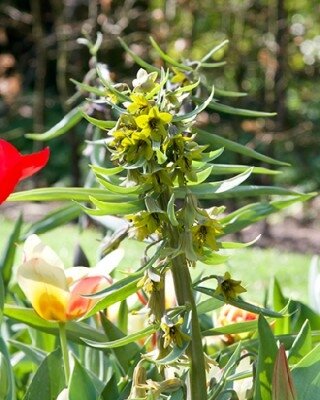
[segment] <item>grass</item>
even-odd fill
[[[308,283],[308,272],[311,259],[311,255],[287,253],[274,249],[260,249],[256,247],[233,250],[226,265],[214,266],[200,266],[192,271],[193,275],[198,276],[203,269],[208,274],[223,274],[227,268],[231,273],[233,278],[241,280],[248,291],[243,298],[249,301],[263,303],[266,291],[273,277],[277,277],[286,296],[293,299],[298,299],[308,303],[307,287]],[[81,233],[76,226],[68,225],[41,235],[42,240],[53,248],[63,260],[66,267],[72,266],[74,247],[80,243],[93,266],[97,260],[98,248],[101,242],[101,234],[99,230],[89,229]],[[124,243],[125,255],[120,265],[121,268],[134,270],[140,263],[144,245],[132,240],[128,240]],[[0,216],[0,252],[4,246],[6,240],[13,228],[13,223]],[[21,259],[21,245],[18,251],[16,265]]]

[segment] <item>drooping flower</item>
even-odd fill
[[[130,233],[135,236],[137,240],[142,241],[149,236],[154,233],[160,234],[161,230],[161,218],[160,214],[155,212],[151,213],[147,211],[142,211],[136,214],[127,215],[126,218],[133,223],[130,229]]]
[[[164,348],[166,348],[171,344],[175,344],[179,347],[182,347],[183,343],[183,342],[188,341],[190,340],[190,336],[185,333],[181,330],[181,326],[184,322],[182,317],[180,317],[176,323],[174,323],[166,316],[162,318],[162,321],[160,325],[161,330],[165,333],[163,335],[164,341]]]
[[[196,225],[191,228],[193,242],[195,250],[198,254],[202,254],[203,250],[203,247],[207,247],[215,251],[219,250],[217,242],[216,237],[223,232],[222,227],[218,220],[214,218],[209,218],[204,222],[200,223]]]
[[[46,320],[53,321],[62,322],[83,317],[94,305],[98,299],[89,298],[84,296],[96,293],[100,291],[111,283],[111,279],[108,274],[103,272],[101,266],[95,268],[75,267],[69,268],[65,270],[63,263],[56,253],[48,246],[43,244],[37,235],[31,235],[26,240],[24,246],[24,262],[19,267],[17,271],[17,280],[22,290],[39,316]]]
[[[135,118],[136,123],[138,127],[142,129],[142,131],[145,136],[149,136],[156,141],[160,141],[166,134],[165,125],[171,122],[172,118],[171,114],[164,112],[160,112],[156,105],[149,110],[148,114],[139,116]]]
[[[155,82],[156,81],[158,74],[157,72],[152,72],[148,74],[148,72],[142,68],[140,68],[137,73],[137,78],[132,81],[133,86],[135,92],[146,93],[151,92],[156,87],[160,85]]]
[[[241,285],[241,281],[232,279],[230,273],[226,271],[223,277],[218,277],[218,285],[214,293],[222,295],[225,299],[226,300],[232,299],[236,299],[237,298],[239,294],[246,292],[246,289]]]
[[[7,198],[14,190],[16,186],[20,181],[29,177],[36,173],[46,165],[48,161],[50,153],[49,147],[35,153],[23,155],[10,143],[0,138],[0,204],[4,202]]]
[[[150,104],[143,94],[134,94],[134,93],[130,95],[131,102],[127,104],[127,110],[132,114],[140,115],[148,113],[150,106]]]

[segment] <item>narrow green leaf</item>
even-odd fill
[[[111,202],[107,202],[101,201],[97,199],[92,196],[89,196],[89,200],[96,206],[96,209],[91,209],[83,206],[83,208],[88,214],[93,215],[124,215],[134,213],[140,211],[144,209],[144,205],[143,201],[137,201],[117,202],[119,203]]]
[[[224,234],[234,233],[250,225],[263,219],[267,216],[285,208],[297,202],[306,201],[314,197],[314,194],[307,194],[305,195],[298,195],[291,199],[287,200],[277,200],[269,202],[253,203],[243,207],[237,210],[225,217],[219,221],[224,225]]]
[[[242,333],[251,332],[256,330],[258,325],[258,320],[252,320],[254,321],[249,321],[230,324],[226,326],[218,327],[209,329],[203,332],[202,333],[203,336],[212,336],[228,334],[237,334]]]
[[[198,315],[204,314],[212,311],[222,307],[225,303],[222,301],[215,298],[211,298],[200,302],[197,306],[197,311]]]
[[[143,192],[144,192],[145,187],[141,185],[125,187],[126,186],[115,185],[109,182],[100,175],[96,173],[97,179],[97,181],[111,192],[119,194],[139,194]]]
[[[199,259],[199,261],[205,264],[210,265],[218,265],[223,264],[228,260],[229,256],[219,254],[210,250],[206,251],[204,251],[204,253]]]
[[[152,65],[146,62],[130,49],[127,44],[126,44],[122,38],[118,37],[118,41],[119,40],[121,45],[132,58],[137,64],[146,70],[150,72],[155,72],[153,71],[160,73],[160,69],[155,67]]]
[[[225,61],[220,61],[222,62],[208,63],[201,63],[201,68],[217,68],[223,66],[227,64]]]
[[[283,314],[272,310],[261,307],[259,307],[253,304],[244,301],[238,298],[236,299],[228,299],[228,303],[238,308],[252,312],[256,314],[262,314],[268,317],[278,318],[282,318]],[[195,290],[205,294],[211,297],[213,297],[225,303],[225,299],[221,295],[217,295],[214,293],[214,289],[203,287],[201,286],[198,286],[194,287],[194,291]]]
[[[16,250],[17,246],[16,246],[19,241],[20,234],[23,223],[22,215],[20,215],[14,226],[14,228],[10,235],[2,252],[0,262],[0,268],[4,287],[8,287],[8,284],[11,278],[13,265],[14,265]],[[2,304],[0,297],[0,305]]]
[[[215,94],[219,95],[217,96],[228,97],[243,97],[247,96],[247,93],[241,92],[228,91],[215,87]]]
[[[130,101],[130,97],[129,97],[122,92],[116,89],[112,83],[106,79],[105,79],[101,70],[101,64],[98,63],[97,66],[96,71],[97,69],[97,73],[103,85],[111,92],[117,96],[117,98],[123,101]]]
[[[196,172],[196,180],[194,181],[188,180],[187,185],[190,186],[198,185],[206,180],[211,174],[212,168],[214,167],[210,166],[207,166],[207,167],[198,172]]]
[[[115,175],[123,171],[124,169],[123,167],[119,166],[118,167],[106,168],[99,166],[96,165],[92,165],[90,166],[94,173],[96,173],[105,176]]]
[[[128,306],[126,298],[125,300],[121,301],[118,313],[118,326],[121,331],[126,335],[128,332]]]
[[[225,249],[234,249],[245,248],[250,246],[258,241],[261,236],[262,235],[258,235],[255,239],[251,241],[246,243],[228,242],[220,242],[221,247]],[[281,307],[284,308],[284,307],[285,306]]]
[[[292,345],[289,350],[288,359],[290,364],[295,364],[297,363],[312,350],[312,332],[309,321],[307,319],[296,337]]]
[[[3,281],[2,274],[0,274],[0,326],[1,324],[4,312],[5,296],[5,289]]]
[[[26,394],[23,400],[42,400],[46,399],[55,400],[63,389],[65,385],[64,371],[62,356],[60,348],[53,352],[48,355],[41,364],[33,378]]]
[[[85,369],[75,357],[74,362],[75,360],[73,371],[70,380],[68,396],[68,400],[98,400],[98,395],[94,385],[88,373]]]
[[[164,61],[168,62],[167,63],[177,67],[183,70],[190,71],[192,71],[192,68],[183,64],[178,62],[162,51],[162,50],[153,38],[150,35],[149,39],[153,47]]]
[[[185,352],[190,342],[184,342],[182,346],[180,347],[179,347],[176,345],[174,346],[172,350],[168,355],[161,359],[153,360],[154,363],[158,365],[168,365],[174,362],[180,358]]]
[[[293,379],[297,392],[297,399],[301,400],[318,399],[320,391],[320,345],[317,345],[314,349],[307,354],[292,370],[292,375]]]
[[[82,338],[85,343],[92,347],[102,349],[107,349],[119,347],[135,342],[148,336],[156,332],[159,328],[160,327],[156,325],[152,325],[138,332],[125,336],[122,338],[116,340],[104,342],[103,343],[99,342],[92,341],[84,338]]]
[[[7,201],[63,201],[67,200],[82,201],[88,202],[90,195],[99,200],[111,201],[127,201],[136,200],[138,196],[132,195],[120,195],[108,192],[105,189],[73,187],[66,188],[66,187],[54,187],[50,188],[45,188],[29,190],[27,191],[17,192],[11,195],[10,196]]]
[[[78,89],[81,89],[82,91],[95,94],[100,97],[106,97],[106,92],[103,90],[101,90],[96,87],[91,86],[87,84],[83,83],[71,78],[70,81],[76,85]]]
[[[243,172],[247,170],[248,170],[249,166],[243,165],[239,165],[217,164],[213,164],[212,163],[213,167],[211,174],[213,175],[228,174],[235,174]],[[252,173],[255,174],[273,175],[277,175],[282,173],[281,171],[273,170],[267,168],[261,167],[252,167]]]
[[[14,347],[15,347],[21,351],[34,363],[38,366],[41,364],[47,355],[48,354],[44,351],[29,344],[28,345],[21,342],[15,340],[9,339],[9,343]]]
[[[178,226],[179,225],[179,221],[177,219],[175,213],[175,198],[174,193],[172,193],[167,206],[167,212],[170,223],[174,226]]]
[[[42,234],[60,226],[64,225],[74,220],[80,216],[82,212],[81,207],[77,204],[73,203],[68,205],[48,213],[48,214],[36,222],[30,225],[24,234],[23,233],[22,240],[23,240],[28,236],[32,234]]]
[[[15,385],[15,380],[14,373],[13,369],[11,365],[9,352],[5,343],[2,337],[0,337],[0,398],[4,400],[16,400]]]
[[[88,115],[84,112],[82,110],[82,116],[89,122],[93,125],[97,127],[102,130],[106,130],[111,129],[116,125],[116,121],[111,121],[99,120]]]
[[[141,350],[137,343],[131,342],[119,347],[110,348],[115,357],[125,374],[128,372],[128,368],[132,365],[133,361],[137,355]],[[105,316],[103,313],[100,313],[102,326],[104,330],[107,341],[111,342],[125,338],[126,336],[122,331],[109,320]]]
[[[259,153],[252,149],[218,135],[211,133],[205,131],[194,127],[194,131],[198,133],[198,137],[201,144],[209,144],[214,148],[219,147],[223,147],[229,150],[243,155],[249,157],[271,164],[282,166],[289,166],[290,164],[272,158]]]
[[[229,43],[229,40],[224,40],[224,41],[213,47],[200,61],[201,64],[206,61],[214,54],[220,50],[224,47]]]
[[[251,110],[236,108],[226,105],[217,102],[217,101],[213,100],[208,104],[208,108],[213,110],[215,111],[222,112],[228,114],[241,116],[248,117],[272,117],[278,114],[271,112],[264,112]],[[197,102],[200,102],[200,99],[196,99]]]
[[[272,383],[272,400],[297,400],[296,395],[289,367],[284,345],[281,343],[275,362]]]
[[[173,117],[173,122],[183,121],[190,120],[194,119],[197,115],[205,109],[206,109],[210,102],[213,97],[214,93],[214,88],[212,88],[212,90],[208,98],[204,101],[202,100],[197,107],[190,112],[182,115],[178,115]]]
[[[35,140],[42,141],[50,140],[66,133],[67,132],[81,121],[83,117],[81,109],[81,104],[80,106],[72,110],[65,115],[63,119],[46,132],[40,134],[34,133],[29,133],[25,135],[27,138]]]
[[[277,348],[276,342],[269,324],[261,314],[258,321],[259,343],[258,356],[257,365],[255,387],[255,392],[254,396],[255,400],[272,400],[272,380],[274,365],[278,349]]]

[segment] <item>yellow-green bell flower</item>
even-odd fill
[[[220,295],[222,295],[225,299],[226,300],[235,299],[237,298],[239,294],[246,292],[246,289],[241,285],[241,281],[232,279],[230,273],[226,271],[223,277],[218,277],[218,285],[214,293]]]
[[[127,104],[127,109],[130,114],[138,115],[147,114],[150,108],[150,104],[143,94],[137,94],[131,93],[130,98],[131,102]]]
[[[215,251],[220,250],[216,239],[217,235],[223,233],[222,227],[218,220],[213,218],[210,218],[190,228],[191,229],[195,250],[198,254],[202,254],[203,250],[203,247],[207,247]]]
[[[182,347],[183,343],[183,342],[188,341],[190,340],[190,336],[181,331],[181,326],[183,323],[183,319],[181,316],[176,323],[174,323],[166,317],[163,317],[160,326],[161,330],[165,333],[163,334],[164,342],[164,348],[166,348],[171,344],[175,344],[179,347]]]
[[[152,137],[151,138],[156,141],[159,141],[166,136],[166,132],[165,125],[169,124],[172,119],[172,115],[168,113],[164,112],[160,112],[156,105],[149,110],[148,114],[139,116],[134,119],[138,127],[142,129],[142,133],[146,136]]]
[[[147,211],[142,211],[136,214],[127,215],[126,218],[132,222],[132,226],[129,231],[137,240],[142,241],[150,235],[155,233],[160,234],[161,230],[161,221],[159,213],[151,213]]]

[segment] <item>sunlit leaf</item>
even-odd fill
[[[70,380],[68,396],[68,400],[89,400],[87,399],[98,400],[98,394],[92,381],[87,371],[75,357],[74,362],[74,366]]]
[[[190,71],[192,71],[192,68],[176,61],[176,60],[172,58],[164,52],[162,50],[156,42],[152,37],[149,37],[151,43],[153,47],[164,61],[165,61],[169,64],[177,67],[183,70]]]
[[[296,337],[292,345],[289,350],[288,355],[288,359],[290,364],[295,364],[298,362],[312,350],[312,333],[309,321],[307,319]]]
[[[99,120],[88,115],[84,112],[82,112],[82,116],[89,122],[93,125],[98,127],[100,129],[105,130],[112,129],[116,124],[116,122],[115,121],[111,121]]]
[[[272,383],[272,400],[297,400],[295,390],[290,371],[284,345],[281,343],[275,362]]]

